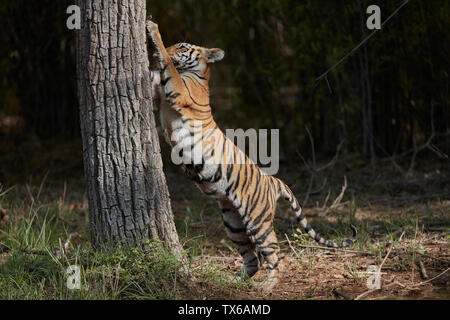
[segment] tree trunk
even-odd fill
[[[145,27],[146,13],[146,0],[78,0],[81,11],[81,28],[78,32],[77,41],[77,70],[85,176],[88,195],[91,239],[94,247],[111,243],[134,244],[148,238],[156,238],[161,240],[167,245],[174,245],[174,253],[178,255],[182,252],[173,220],[169,195],[163,170],[158,137],[155,125],[151,93],[151,77],[147,52]]]

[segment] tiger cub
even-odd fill
[[[157,24],[147,20],[146,26],[148,36],[153,43],[160,70],[160,83],[163,95],[160,108],[161,122],[167,140],[173,148],[184,147],[180,152],[185,170],[202,192],[217,198],[222,211],[224,225],[229,238],[238,248],[244,262],[243,268],[235,275],[239,278],[252,277],[260,268],[264,259],[267,263],[269,270],[268,277],[258,286],[268,292],[277,282],[283,267],[278,255],[280,250],[273,227],[273,223],[277,199],[281,196],[288,201],[299,222],[309,235],[318,242],[327,246],[340,248],[351,245],[356,239],[357,231],[352,225],[353,237],[341,243],[337,243],[326,240],[315,232],[307,221],[297,200],[288,186],[279,179],[263,173],[259,167],[227,138],[218,127],[212,116],[209,95],[210,64],[223,59],[224,51],[215,48],[209,49],[186,43],[179,43],[167,48],[163,45]],[[190,152],[198,146],[202,146],[200,161],[192,161],[196,152]],[[193,138],[195,129],[200,133],[199,138]]]

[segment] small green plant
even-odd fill
[[[314,257],[314,253],[312,248],[310,247],[311,239],[307,233],[303,233],[298,227],[296,231],[292,235],[295,240],[295,243],[293,243],[293,247],[297,243],[306,247],[305,248],[306,255],[302,254],[303,255],[298,256],[299,261],[303,264],[309,269],[313,267]]]
[[[299,297],[299,299],[305,300],[312,299],[314,296],[314,292],[315,294],[316,287],[311,285],[303,295],[302,293]]]

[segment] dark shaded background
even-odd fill
[[[449,4],[447,0],[411,1],[362,47],[328,74],[329,88],[325,79],[315,80],[371,32],[365,26],[367,5],[374,4],[381,6],[382,22],[404,1],[339,1],[331,0],[309,1],[280,0],[230,1],[186,0],[182,1],[148,1],[148,11],[159,25],[166,45],[182,41],[225,49],[225,59],[214,66],[211,81],[213,114],[221,128],[280,128],[282,161],[286,163],[300,163],[296,151],[309,155],[310,146],[306,128],[311,131],[317,155],[330,158],[343,140],[342,154],[365,163],[373,163],[394,155],[408,157],[414,155],[414,145],[420,153],[416,155],[429,161],[447,161],[450,148],[449,75]],[[15,183],[50,172],[54,177],[67,178],[82,171],[75,61],[75,32],[66,28],[66,9],[73,1],[52,1],[1,0],[0,8],[0,183]],[[431,138],[430,148],[419,148]]]

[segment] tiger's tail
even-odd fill
[[[279,183],[279,189],[280,194],[285,200],[289,201],[291,208],[295,214],[298,221],[308,234],[312,238],[317,242],[326,246],[329,247],[339,248],[351,246],[356,240],[357,236],[357,230],[354,225],[350,224],[350,228],[352,229],[352,237],[342,242],[338,243],[328,240],[319,235],[310,225],[307,221],[306,217],[302,213],[302,209],[297,200],[293,194],[290,188],[284,183],[281,180],[277,179]]]

